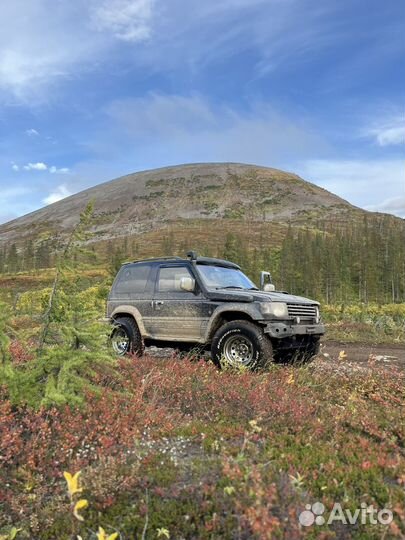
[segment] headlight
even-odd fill
[[[288,318],[288,311],[287,304],[282,302],[265,302],[260,304],[261,313],[267,316],[273,316],[277,318],[285,319]]]

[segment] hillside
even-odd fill
[[[113,276],[123,260],[170,254],[183,255],[192,247],[202,254],[227,258],[238,262],[255,281],[261,268],[270,268],[280,288],[330,301],[399,302],[405,299],[405,270],[403,266],[405,243],[405,220],[388,215],[368,212],[352,205],[335,195],[292,174],[275,169],[240,164],[226,163],[184,165],[136,173],[99,185],[0,226],[0,274],[4,274],[0,282],[0,289],[14,296],[34,284],[18,275],[22,272],[34,273],[33,279],[43,280],[36,271],[54,266],[56,253],[89,201],[94,202],[94,216],[91,227],[92,235],[85,259],[90,268],[109,271]],[[10,276],[24,283],[7,287]]]
[[[94,200],[96,219],[94,230],[97,239],[106,240],[117,237],[137,235],[158,230],[177,223],[184,229],[184,220],[192,222],[203,220],[207,223],[225,220],[282,223],[309,224],[315,220],[330,219],[345,220],[349,215],[365,213],[333,194],[290,173],[275,169],[241,164],[225,163],[221,164],[195,164],[170,167],[131,174],[96,186],[22,217],[0,226],[0,243],[23,242],[29,239],[37,239],[57,233],[67,232],[77,220],[80,213],[89,200]]]

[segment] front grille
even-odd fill
[[[300,319],[307,319],[314,320],[318,315],[318,310],[317,306],[313,305],[305,304],[288,304],[288,311],[289,317],[300,317]]]

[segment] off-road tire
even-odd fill
[[[246,344],[243,346],[251,347],[251,360],[241,361],[236,360],[233,365],[237,368],[239,364],[253,371],[259,369],[264,368],[273,360],[273,350],[271,342],[260,327],[253,323],[245,320],[237,320],[226,323],[219,328],[214,335],[211,345],[211,353],[213,362],[220,368],[232,363],[229,358],[230,351],[234,342],[236,350],[239,343]],[[238,351],[235,355],[238,356]]]
[[[110,339],[114,352],[120,356],[123,356],[127,354],[134,354],[138,356],[143,356],[145,347],[143,339],[137,324],[132,317],[119,317],[113,321],[114,327]],[[116,350],[113,344],[114,342],[114,336],[119,332],[124,332],[128,340],[128,347],[120,352]]]

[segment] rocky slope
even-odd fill
[[[135,173],[93,187],[0,226],[0,244],[18,243],[68,232],[77,220],[80,213],[88,201],[93,200],[95,209],[95,239],[104,240],[125,236],[143,235],[181,223],[181,229],[185,228],[185,221],[191,224],[203,220],[210,228],[216,223],[243,222],[309,224],[318,220],[345,220],[349,217],[362,215],[365,211],[358,209],[335,195],[302,179],[294,174],[275,169],[234,163],[209,163],[176,166]]]

